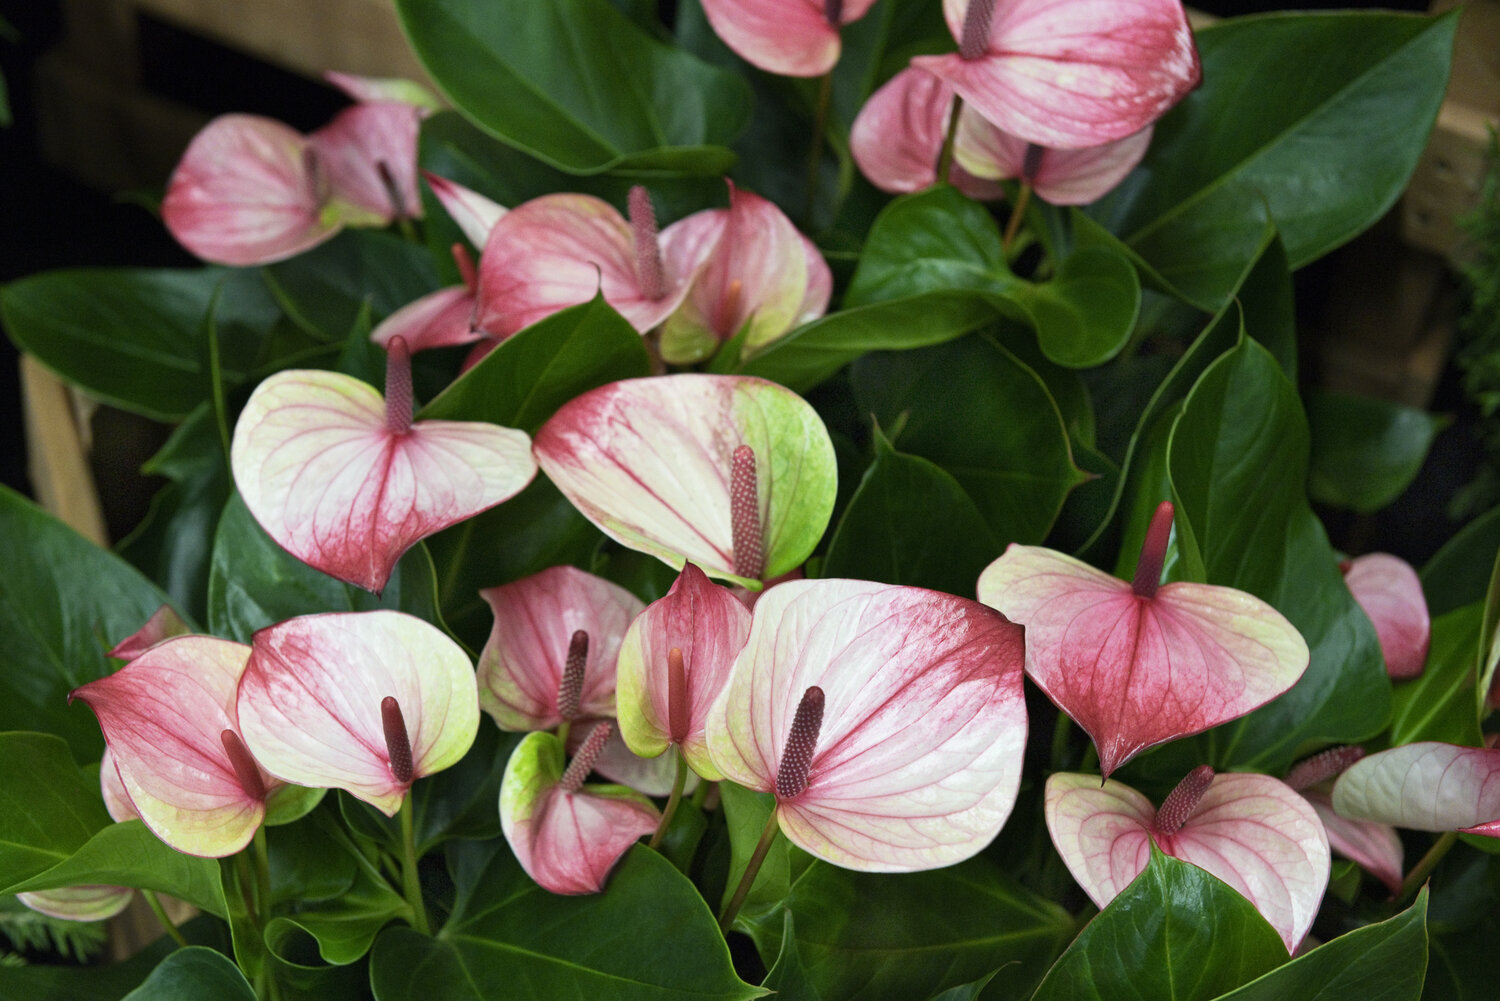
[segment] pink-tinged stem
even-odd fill
[[[967,60],[977,59],[984,55],[988,49],[992,17],[996,0],[971,0],[966,12],[960,41],[959,54],[962,59]]]
[[[1134,576],[1132,588],[1136,595],[1143,598],[1153,598],[1158,590],[1173,521],[1173,506],[1170,501],[1163,501],[1156,509],[1147,532]]]
[[[778,802],[795,798],[807,788],[808,775],[823,717],[825,698],[823,690],[817,686],[811,686],[805,692],[797,708],[782,755],[777,774],[775,789]]]
[[[612,725],[608,722],[601,722],[592,729],[569,764],[559,782],[559,787],[568,792],[575,793],[580,789],[586,777],[592,770],[612,730]]]
[[[451,246],[451,251],[462,281],[470,292],[475,292],[477,288],[477,272],[471,255],[468,248],[461,243],[456,242]]]
[[[412,796],[409,791],[403,798],[399,812],[403,848],[402,867],[402,877],[404,896],[412,912],[412,927],[423,935],[431,934],[417,867]]]
[[[628,197],[629,219],[634,239],[637,269],[637,278],[643,294],[653,302],[663,298],[667,291],[658,240],[657,224],[649,193],[644,186],[636,185],[630,189]]]
[[[558,689],[556,706],[561,720],[570,721],[579,716],[589,644],[589,634],[584,630],[577,630],[572,635]]]
[[[254,799],[263,801],[267,793],[257,764],[237,733],[230,729],[224,729],[221,733],[221,743],[230,761],[238,782],[247,795]]]
[[[382,721],[388,754],[390,771],[397,782],[407,786],[412,782],[414,772],[412,750],[405,721],[397,699],[391,696],[382,698],[381,707]]]
[[[1020,177],[1022,181],[1029,185],[1033,184],[1040,169],[1047,148],[1030,142],[1027,147],[1024,154]]]
[[[1183,827],[1214,780],[1215,774],[1211,766],[1202,765],[1190,772],[1166,798],[1156,815],[1155,825],[1158,832],[1164,834],[1174,834]]]
[[[690,725],[688,696],[684,662],[681,649],[673,647],[668,654],[668,708],[669,736],[673,743],[680,745],[688,735]]]
[[[832,27],[837,28],[841,25],[843,12],[843,0],[825,0],[825,16],[827,21]]]
[[[1338,775],[1365,756],[1364,748],[1356,745],[1345,745],[1327,749],[1296,764],[1287,773],[1283,781],[1291,788],[1299,792]]]
[[[409,347],[404,337],[398,335],[392,338],[387,345],[387,363],[385,393],[387,431],[394,435],[402,435],[409,431],[413,423],[414,409],[414,398]]]
[[[734,571],[737,576],[758,580],[762,577],[765,566],[762,529],[756,470],[756,455],[749,445],[740,445],[734,451],[732,457],[730,492],[731,514],[731,538]]]
[[[934,183],[939,184],[948,182],[953,166],[956,135],[964,100],[956,95],[951,104],[947,122],[944,140],[940,150],[935,169]]]

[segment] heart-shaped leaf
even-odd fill
[[[137,989],[126,995],[122,1001],[198,1001],[211,996],[219,1001],[255,1001],[256,993],[238,967],[221,953],[203,946],[188,946],[169,955]]]
[[[1437,434],[1449,421],[1391,401],[1315,391],[1308,396],[1307,415],[1313,437],[1308,487],[1313,500],[1367,514],[1392,503],[1415,478]]]

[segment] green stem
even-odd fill
[[[831,72],[821,77],[814,113],[813,131],[808,159],[804,209],[802,215],[806,229],[812,229],[813,215],[820,179],[823,148],[831,102],[832,78]]]
[[[680,802],[686,781],[687,767],[684,754],[680,745],[674,745],[677,757],[676,772],[673,786],[658,827],[647,847],[656,849],[662,840],[668,828]]]
[[[403,846],[402,879],[404,894],[413,914],[412,924],[417,931],[425,935],[431,934],[417,870],[417,862],[415,846],[412,797],[409,790],[402,802],[399,812]]]
[[[1069,749],[1069,740],[1071,733],[1071,719],[1067,714],[1059,711],[1052,738],[1051,747],[1051,767],[1054,772],[1064,771]]]
[[[263,928],[270,916],[271,902],[269,860],[264,823],[256,829],[253,839],[253,851],[256,881],[256,892],[258,900],[257,913],[257,924]]]
[[[1032,188],[1029,183],[1022,181],[1015,206],[1007,224],[1002,243],[1002,250],[1008,252],[1023,219],[1032,193]]]
[[[949,117],[944,140],[936,166],[935,175],[935,184],[947,183],[954,159],[954,148],[960,113],[963,106],[963,99],[955,95]]]
[[[778,830],[777,810],[773,808],[757,845],[747,864],[745,871],[733,895],[719,919],[720,932],[727,933],[745,901]]]
[[[1397,897],[1398,904],[1404,904],[1407,899],[1414,896],[1431,873],[1457,840],[1457,832],[1449,831],[1440,837],[1410,871],[1403,880],[1400,892]]]
[[[179,946],[185,947],[190,945],[177,926],[167,914],[158,896],[154,891],[147,889],[142,889],[142,895],[150,907],[165,931]]]
[[[564,756],[566,756],[568,740],[570,735],[571,720],[562,720],[556,731],[557,738],[563,749]]]
[[[403,216],[397,220],[398,229],[402,237],[406,242],[414,244],[420,244],[421,240],[412,222],[409,218]]]

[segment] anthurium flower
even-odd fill
[[[1402,884],[1404,850],[1398,834],[1391,825],[1343,817],[1333,809],[1331,793],[1336,776],[1365,755],[1363,749],[1354,745],[1329,749],[1299,763],[1289,770],[1284,780],[1289,787],[1298,792],[1310,803],[1323,824],[1333,853],[1354,861],[1383,882],[1393,894],[1399,893]]]
[[[660,819],[657,811],[646,798],[623,786],[583,784],[608,736],[611,724],[599,723],[591,731],[571,763],[563,770],[563,746],[555,735],[541,731],[528,734],[511,755],[503,778],[499,803],[503,834],[521,865],[534,881],[555,894],[583,894],[599,892],[616,862],[638,838],[653,833]]]
[[[690,215],[662,235],[663,251],[673,260],[704,261],[685,300],[664,322],[660,340],[661,358],[672,364],[690,364],[707,358],[722,344],[748,327],[742,349],[746,356],[826,311],[832,288],[832,273],[817,247],[799,232],[783,212],[770,201],[730,184],[730,208],[710,209]]]
[[[484,339],[485,335],[474,328],[474,313],[476,306],[477,275],[468,249],[456,243],[450,248],[462,278],[462,284],[443,288],[423,296],[392,313],[371,332],[371,341],[387,349],[396,338],[404,340],[409,351],[414,353],[423,350],[471,343]]]
[[[1046,823],[1054,845],[1074,878],[1099,908],[1103,908],[1147,866],[1152,841],[1162,852],[1207,870],[1246,897],[1278,932],[1289,952],[1294,952],[1312,925],[1330,875],[1330,853],[1323,826],[1310,804],[1279,780],[1260,774],[1216,774],[1206,765],[1192,771],[1156,810],[1141,793],[1116,781],[1083,774],[1053,773],[1046,783],[1044,806]]]
[[[1346,562],[1342,567],[1345,582],[1358,603],[1374,625],[1389,675],[1392,679],[1405,680],[1419,676],[1425,667],[1430,641],[1431,626],[1429,613],[1419,577],[1411,565],[1395,556],[1383,553],[1370,553]]]
[[[120,642],[108,652],[110,657],[128,661],[133,659],[157,643],[175,636],[188,634],[190,630],[179,614],[171,606],[163,604],[138,631]]]
[[[410,79],[391,77],[369,77],[329,70],[323,74],[325,79],[355,101],[366,103],[385,102],[403,103],[427,112],[442,110],[443,105],[427,87]]]
[[[993,0],[943,0],[944,14],[960,48],[957,54],[917,57],[912,63],[945,79],[984,119],[1025,142],[1058,149],[1084,148],[1133,135],[1152,123],[1200,82],[1201,69],[1181,0],[1013,0],[999,5]]]
[[[424,212],[417,187],[416,156],[421,110],[403,102],[359,103],[340,112],[329,124],[308,136],[316,168],[326,177],[330,197],[322,212],[336,221],[350,226],[383,226],[395,220],[421,218]]]
[[[1472,748],[1434,742],[1416,742],[1367,756],[1344,772],[1334,786],[1332,800],[1335,811],[1346,817],[1372,820],[1414,830],[1464,832],[1500,838],[1500,748]]]
[[[445,210],[476,248],[483,248],[493,227],[506,212],[506,208],[483,195],[456,182],[424,170],[421,174]]]
[[[238,694],[237,708],[245,742],[269,773],[306,787],[342,789],[394,816],[412,782],[460,761],[475,740],[479,716],[474,672],[464,651],[439,629],[413,616],[391,611],[305,615],[257,631]]]
[[[1017,792],[1027,725],[1022,689],[1022,629],[976,602],[923,589],[849,580],[789,581],[763,594],[756,607],[747,643],[735,662],[728,684],[708,712],[705,735],[713,763],[725,777],[750,789],[777,794],[776,823],[792,842],[834,865],[865,871],[912,871],[952,864],[975,854],[992,840],[1010,813]]]
[[[728,679],[731,666],[749,636],[751,615],[731,591],[710,581],[697,567],[687,562],[667,595],[650,605],[631,623],[621,646],[618,664],[617,711],[621,733],[631,750],[642,757],[657,757],[671,745],[678,745],[692,770],[709,781],[723,778],[709,756],[704,730],[708,710]]]
[[[645,606],[623,587],[572,566],[556,566],[518,581],[479,592],[491,607],[495,623],[480,657],[478,670],[479,704],[504,731],[548,730],[575,719],[613,717],[615,711],[616,663],[625,630]]]
[[[783,76],[808,77],[821,76],[831,71],[841,53],[840,28],[864,16],[875,0],[703,0],[703,10],[711,26],[725,44],[743,59],[760,69]]]
[[[978,583],[979,599],[1027,628],[1026,671],[1033,681],[1094,739],[1105,776],[1147,747],[1202,731],[1250,712],[1293,686],[1309,664],[1309,649],[1298,631],[1269,604],[1233,588],[1185,582],[1159,584],[1173,514],[1171,503],[1162,503],[1153,518],[1133,582],[1127,583],[1065,555],[1048,549],[1014,544],[982,573]]]
[[[566,403],[537,433],[533,449],[540,466],[571,502],[603,532],[627,547],[653,555],[678,568],[689,560],[710,575],[753,587],[800,566],[820,539],[831,515],[836,487],[836,468],[831,442],[819,416],[806,402],[782,386],[754,377],[682,374],[617,382],[601,387]]]
[[[676,240],[673,227],[658,235],[654,212],[644,187],[631,189],[628,221],[605,201],[586,194],[547,194],[510,210],[495,224],[481,253],[476,327],[502,339],[564,308],[591,300],[598,293],[642,334],[656,327],[680,305],[708,249],[695,241]],[[683,252],[700,254],[697,259],[682,256]]]
[[[84,701],[96,714],[128,798],[143,822],[166,844],[187,854],[219,858],[237,852],[248,843],[266,814],[267,801],[283,784],[263,771],[246,747],[235,705],[236,691],[250,655],[248,646],[207,636],[181,636],[157,644],[113,674],[76,688],[70,696]]]
[[[506,500],[525,487],[536,471],[524,432],[483,423],[438,421],[414,423],[409,354],[399,337],[389,344],[386,398],[362,381],[334,372],[292,370],[278,373],[257,386],[239,420],[230,453],[235,482],[249,511],[278,544],[311,566],[373,592],[382,589],[400,556],[418,540]]]
[[[1082,149],[1049,149],[1027,142],[994,127],[975,114],[961,114],[958,137],[955,143],[955,159],[965,172],[978,179],[996,181],[1015,178],[1029,184],[1039,197],[1054,205],[1084,205],[1095,201],[1114,188],[1143,158],[1149,147],[1153,132],[1152,125],[1121,139]]]

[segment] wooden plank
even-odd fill
[[[1402,204],[1403,239],[1412,246],[1456,260],[1462,259],[1467,253],[1460,221],[1477,208],[1487,166],[1491,132],[1500,122],[1500,117],[1450,100],[1444,104],[1428,144],[1414,172]]]
[[[67,387],[29,355],[20,358],[21,389],[28,456],[28,470],[34,495],[41,506],[85,537],[102,546],[109,544],[104,518],[93,476],[89,466],[78,419]]]

